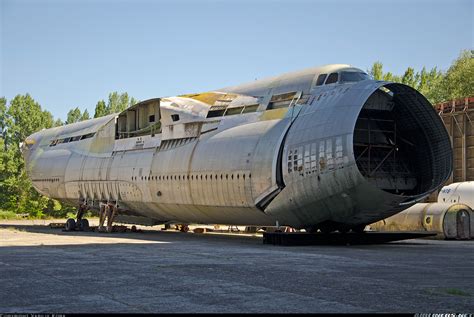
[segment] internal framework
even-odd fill
[[[452,163],[452,150],[444,125],[434,110],[425,111],[433,106],[417,91],[405,85],[399,84],[387,84],[380,88],[371,95],[364,105],[357,120],[354,135],[354,153],[359,170],[371,183],[383,190],[397,195],[412,196],[423,194],[443,184],[450,175]]]

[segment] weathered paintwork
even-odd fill
[[[382,220],[370,225],[371,228],[378,231],[431,231],[439,233],[441,237],[448,239],[474,239],[474,211],[468,205],[457,203],[442,203],[419,203],[401,212],[386,219]]]
[[[74,204],[84,197],[92,206],[103,200],[117,200],[121,213],[150,218],[157,222],[218,223],[245,225],[288,225],[298,228],[317,228],[322,222],[352,227],[367,224],[387,217],[424,198],[442,185],[451,173],[451,150],[448,137],[441,121],[425,98],[413,89],[403,85],[371,80],[315,85],[320,74],[351,72],[364,73],[348,65],[327,65],[211,92],[170,97],[145,101],[121,113],[38,132],[27,138],[23,146],[29,175],[39,193]],[[412,146],[423,146],[424,150],[412,157],[421,169],[416,189],[399,194],[384,190],[380,184],[390,180],[361,173],[354,154],[354,132],[362,110],[372,96],[387,90],[385,103],[392,99],[396,101],[395,110],[404,114],[394,118],[406,134],[419,133],[408,143]],[[95,132],[92,137],[74,141],[68,137],[77,138]],[[399,150],[398,144],[392,150]]]

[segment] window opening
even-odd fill
[[[317,79],[316,83],[316,87],[317,86],[323,85],[325,78],[326,80],[327,74],[320,74]]]
[[[243,109],[245,108],[243,107],[236,107],[232,108],[227,108],[227,109],[224,115],[226,116],[233,115],[241,114]]]
[[[290,104],[294,98],[296,94],[296,92],[291,92],[289,93],[288,93],[273,95],[268,105],[267,110],[283,108],[287,108]]]
[[[341,77],[340,81],[343,82],[354,82],[361,81],[369,79],[369,75],[365,73],[359,72],[341,72]]]
[[[328,84],[336,83],[338,80],[338,73],[331,73],[328,77],[325,84],[327,85]]]
[[[259,105],[257,104],[253,105],[251,105],[245,106],[242,112],[243,113],[247,113],[256,112],[258,108]]]

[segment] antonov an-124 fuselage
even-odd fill
[[[40,131],[28,137],[22,146],[28,173],[36,189],[43,195],[72,204],[85,200],[92,208],[107,201],[117,204],[119,214],[138,223],[184,223],[251,225],[262,226],[280,224],[313,231],[357,228],[390,216],[421,200],[444,184],[452,171],[452,150],[448,135],[441,120],[427,99],[416,90],[403,84],[372,80],[362,70],[346,65],[327,65],[209,92],[146,100],[132,106],[121,113]]]

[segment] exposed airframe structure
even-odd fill
[[[28,137],[22,146],[29,174],[36,189],[44,195],[74,204],[83,199],[96,208],[100,202],[112,202],[118,206],[119,214],[128,218],[130,222],[147,224],[170,223],[213,223],[243,225],[287,225],[312,231],[319,229],[326,231],[356,229],[394,214],[419,201],[441,186],[450,177],[452,166],[452,151],[448,135],[439,117],[425,97],[407,85],[371,80],[362,70],[346,65],[327,65],[210,92],[152,99],[141,102],[120,113],[41,131]]]

